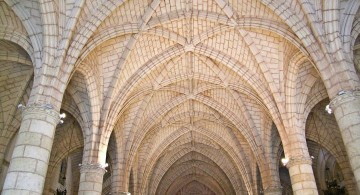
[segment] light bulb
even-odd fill
[[[282,158],[281,161],[284,166],[286,166],[289,161],[289,159],[287,158]]]
[[[67,116],[65,115],[67,114],[63,113],[59,115],[61,119],[65,118]]]

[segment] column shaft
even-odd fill
[[[11,195],[18,194],[42,194],[50,156],[56,126],[59,121],[59,113],[54,110],[51,105],[38,105],[34,104],[26,107],[23,111],[23,118],[10,163],[9,169],[5,181],[2,195],[11,194]]]
[[[345,146],[352,170],[354,174],[357,185],[357,189],[360,190],[360,91],[347,91],[342,94],[337,96],[331,101],[330,106],[334,110],[334,114],[338,124],[342,137]]]
[[[295,157],[291,157],[289,162],[287,165],[289,172],[291,180],[292,187],[294,195],[317,195],[318,193],[314,175],[311,164],[312,164],[312,161],[310,157],[301,156],[297,156]]]
[[[105,166],[98,164],[82,164],[80,168],[80,176],[79,195],[101,195],[102,190],[103,176],[106,171]]]

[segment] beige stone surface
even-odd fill
[[[67,194],[123,194],[127,191],[133,195],[229,194],[317,194],[326,189],[328,177],[335,179],[351,194],[360,194],[360,81],[360,10],[359,0],[320,1],[291,0],[287,1],[267,0],[125,0],[121,1],[51,0],[41,1],[0,0],[0,179],[0,191],[4,194],[52,194],[60,186],[72,186]],[[281,158],[289,158],[287,169],[281,163]],[[66,117],[59,124],[59,113],[65,113]],[[332,115],[324,112],[327,105],[333,110]]]

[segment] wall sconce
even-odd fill
[[[329,104],[327,106],[326,104],[325,110],[329,113],[327,114],[332,114],[332,109],[331,109]]]
[[[281,161],[284,167],[285,166],[288,164],[289,160],[288,158],[282,158]]]
[[[20,104],[16,107],[19,109],[25,109],[27,107],[22,104]]]
[[[61,113],[59,116],[60,119],[59,124],[63,124],[64,123],[63,119],[67,116],[66,115],[65,113]]]
[[[64,113],[62,113],[58,116],[62,119],[64,119],[66,116],[66,114]]]

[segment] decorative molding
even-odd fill
[[[23,112],[22,113],[22,117],[24,118],[25,116],[32,115],[42,116],[44,115],[52,117],[55,120],[56,124],[60,121],[59,112],[54,109],[54,107],[50,104],[41,104],[36,103],[28,105],[26,107],[24,106],[21,108]]]
[[[340,105],[347,102],[353,101],[360,97],[360,90],[351,90],[346,91],[340,91],[330,102],[330,108],[335,109]]]
[[[99,163],[95,164],[90,163],[86,163],[84,164],[79,164],[80,169],[80,173],[93,172],[97,172],[101,174],[105,174],[105,172],[107,172],[105,168],[108,166],[100,164]]]
[[[297,157],[290,157],[290,159],[286,166],[288,168],[292,167],[292,166],[304,164],[312,165],[312,159],[309,157],[299,156],[295,156]]]

